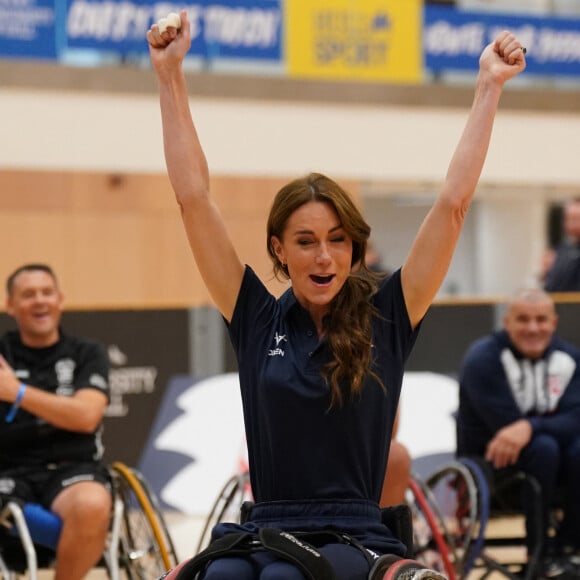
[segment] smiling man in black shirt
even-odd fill
[[[63,523],[56,555],[56,580],[81,580],[102,556],[107,535],[111,508],[111,497],[107,474],[100,462],[103,450],[101,442],[102,421],[109,398],[107,354],[100,344],[64,334],[60,326],[63,298],[55,274],[49,266],[42,264],[28,264],[17,269],[7,280],[6,312],[16,321],[17,330],[7,332],[0,340],[0,496],[17,498],[23,501],[39,503],[57,514]]]

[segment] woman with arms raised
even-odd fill
[[[388,565],[405,554],[405,547],[382,522],[379,502],[404,370],[423,318],[444,280],[484,163],[503,84],[525,68],[524,49],[512,34],[503,31],[482,53],[472,109],[441,190],[419,230],[405,263],[389,277],[381,277],[367,269],[364,259],[370,228],[348,194],[331,178],[315,173],[288,183],[276,194],[267,223],[267,248],[276,276],[291,280],[291,287],[278,299],[271,295],[250,267],[241,262],[216,205],[212,202],[207,162],[192,119],[182,62],[191,44],[190,27],[186,12],[181,13],[181,28],[162,31],[154,24],[147,34],[153,66],[158,77],[166,163],[195,261],[216,305],[224,317],[238,359],[254,506],[244,524],[217,524],[209,553],[170,572],[170,578],[258,580],[324,578],[357,580],[381,576]],[[435,572],[415,568],[414,578],[442,578]]]

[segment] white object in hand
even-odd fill
[[[175,13],[171,13],[166,17],[161,19],[157,22],[160,34],[161,34],[167,30],[167,28],[172,27],[179,29],[181,26],[181,20],[179,14]]]

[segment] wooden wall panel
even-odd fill
[[[2,283],[16,267],[26,262],[47,262],[57,271],[69,308],[128,308],[191,307],[212,304],[191,256],[173,192],[165,175],[85,173],[76,172],[0,171],[0,279]],[[272,198],[286,179],[218,176],[212,179],[213,194],[222,211],[242,260],[252,266],[274,293],[280,293],[286,287],[272,279],[271,268],[265,249],[265,225]],[[358,189],[355,183],[343,183],[358,198]]]

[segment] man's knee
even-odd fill
[[[388,506],[404,502],[404,496],[409,480],[411,472],[412,459],[407,447],[393,439],[391,446],[387,468],[381,494],[380,506]]]
[[[112,498],[108,489],[104,486],[95,482],[87,482],[77,484],[66,489],[57,496],[52,505],[52,510],[56,513],[66,522],[72,521],[83,523],[91,522],[91,527],[108,524],[110,518],[112,506]]]
[[[388,473],[392,466],[393,470],[407,474],[409,473],[412,461],[411,455],[406,446],[395,440],[391,443],[387,472]]]

